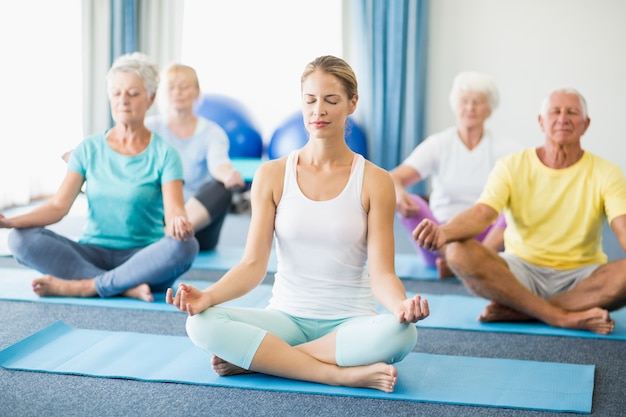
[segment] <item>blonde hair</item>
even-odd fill
[[[336,77],[342,85],[349,99],[351,99],[358,96],[358,86],[356,76],[352,68],[345,60],[331,55],[325,55],[315,59],[306,65],[301,77],[301,85],[307,79],[310,74],[318,70]]]
[[[177,72],[182,72],[186,73],[191,77],[192,81],[197,89],[200,90],[199,78],[195,69],[187,65],[182,64],[178,63],[173,63],[167,67],[165,73],[168,77],[173,74]]]

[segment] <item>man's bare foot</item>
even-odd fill
[[[340,385],[351,387],[366,388],[376,389],[385,392],[393,392],[398,379],[397,376],[397,369],[392,365],[384,363],[376,363],[371,365],[352,367],[348,367],[340,368],[344,374],[343,381],[340,381]]]
[[[564,315],[550,322],[545,322],[554,327],[576,330],[585,330],[600,334],[609,334],[614,330],[615,324],[608,311],[604,309],[596,307],[583,311],[564,311]],[[536,319],[498,303],[492,302],[486,307],[478,318],[480,322],[527,321],[531,321]]]
[[[500,322],[523,321],[534,321],[535,319],[501,304],[492,301],[488,306],[485,307],[482,313],[478,316],[478,321],[483,322]]]
[[[250,373],[254,373],[254,372],[237,366],[230,363],[224,360],[219,357],[214,355],[211,361],[212,367],[216,374],[220,376],[230,376],[234,375]]]
[[[154,297],[148,284],[142,283],[121,293],[120,295],[125,297],[134,298],[148,302],[154,302]]]
[[[455,277],[455,276],[454,272],[450,269],[445,258],[441,257],[440,257],[436,259],[436,265],[438,272],[438,278],[441,279],[451,278]]]
[[[68,280],[62,279],[49,275],[45,275],[32,281],[32,287],[34,292],[41,297],[50,296],[83,297],[85,298],[97,296],[94,279],[86,279]]]
[[[600,334],[609,334],[614,330],[615,324],[614,320],[610,316],[608,311],[599,307],[595,307],[584,311],[567,312],[565,319],[554,325],[556,326],[571,329],[585,330]]]

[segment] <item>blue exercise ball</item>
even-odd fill
[[[305,145],[308,139],[308,133],[304,126],[303,119],[301,113],[297,113],[287,118],[276,130],[275,130],[270,139],[267,151],[269,159],[276,159],[286,155],[291,151],[295,149],[298,149]]]
[[[230,144],[229,151],[230,158],[261,158],[263,151],[263,142],[262,137],[255,125],[253,119],[244,105],[234,98],[218,94],[205,94],[200,97],[196,107],[195,113],[220,125],[228,135]]]
[[[364,158],[368,159],[367,144],[367,139],[365,134],[361,127],[356,123],[352,117],[348,117],[345,130],[345,134],[346,142],[350,149],[357,153],[361,154]]]
[[[308,140],[308,133],[304,125],[302,114],[298,112],[287,118],[274,132],[271,137],[267,150],[269,159],[276,159],[288,154],[293,150],[298,149],[305,145]],[[353,151],[362,155],[367,159],[367,142],[365,134],[352,117],[348,117],[345,132],[346,143]]]

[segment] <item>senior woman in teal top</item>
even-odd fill
[[[153,302],[155,292],[163,292],[183,273],[189,269],[198,252],[198,244],[184,208],[182,163],[177,152],[159,136],[149,131],[144,124],[145,114],[154,101],[159,79],[157,67],[142,53],[123,55],[114,62],[107,76],[108,91],[112,116],[116,124],[110,130],[85,138],[69,157],[67,174],[55,195],[42,205],[25,214],[9,218],[0,215],[0,227],[13,228],[9,236],[9,246],[16,260],[21,264],[45,274],[32,282],[34,292],[41,296],[111,297],[125,296]],[[57,222],[67,214],[81,190],[85,183],[88,208],[87,221],[80,239],[77,243],[44,227]]]

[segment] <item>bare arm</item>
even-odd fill
[[[418,205],[415,203],[406,190],[407,187],[421,181],[421,174],[413,168],[407,165],[400,165],[391,171],[391,178],[392,178],[395,190],[396,208],[400,214],[406,217],[410,217],[414,216],[418,213],[419,209]]]
[[[394,242],[393,227],[395,207],[393,197],[392,181],[388,173],[367,162],[364,184],[363,197],[363,205],[368,213],[368,264],[370,271],[372,292],[381,305],[397,317],[400,322],[415,322],[429,316],[428,303],[419,296],[407,298],[404,286],[395,273],[394,259]]]
[[[73,203],[80,192],[84,179],[81,175],[73,171],[67,171],[66,175],[55,195],[46,202],[29,212],[24,214],[9,218],[0,215],[0,228],[16,228],[41,227],[56,223],[62,219],[69,211]]]
[[[178,240],[185,241],[194,235],[193,225],[189,221],[185,209],[183,195],[183,186],[181,180],[175,180],[167,183],[162,186],[163,199],[166,231],[167,235]]]
[[[622,248],[626,253],[626,215],[622,215],[613,219],[610,225],[613,231],[616,235]]]
[[[504,233],[505,227],[495,226],[491,228],[491,229],[485,237],[482,242],[484,246],[498,252],[502,251],[504,247]]]
[[[479,203],[453,217],[450,221],[440,226],[428,219],[423,220],[413,231],[413,237],[421,247],[431,250],[437,250],[443,247],[447,243],[473,238],[485,230],[487,226],[493,223],[498,216],[496,210],[485,204]]]
[[[239,297],[246,294],[260,284],[265,277],[272,247],[276,206],[281,197],[285,163],[283,159],[265,163],[258,169],[251,190],[252,214],[244,254],[240,262],[232,268],[217,282],[203,291],[184,284],[179,287],[175,297],[171,288],[167,294],[167,302],[192,315],[199,313],[210,307]]]
[[[235,189],[240,188],[245,186],[245,182],[242,177],[240,173],[234,169],[230,163],[221,163],[211,174],[217,181],[222,182],[227,189]]]

